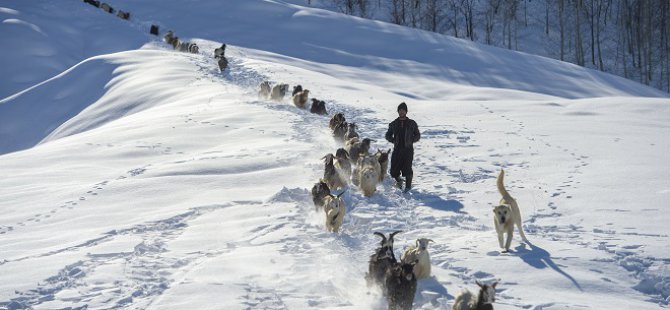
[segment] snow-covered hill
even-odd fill
[[[418,237],[431,238],[433,277],[419,282],[414,308],[448,309],[461,288],[475,289],[474,281],[499,281],[495,309],[655,309],[666,306],[670,295],[668,229],[664,202],[669,198],[670,100],[661,92],[623,79],[547,59],[483,46],[442,36],[275,1],[243,1],[119,1],[110,4],[133,14],[129,23],[79,1],[2,2],[3,34],[11,28],[14,49],[1,51],[3,68],[25,62],[30,84],[10,79],[2,87],[16,93],[0,101],[0,211],[0,307],[45,309],[84,308],[218,309],[385,308],[385,300],[363,280],[368,258],[378,242],[372,231],[404,230],[396,239],[396,255]],[[406,101],[423,134],[415,155],[416,190],[404,196],[387,181],[371,199],[353,187],[344,194],[348,211],[341,234],[326,233],[323,215],[314,211],[308,189],[323,173],[322,156],[339,148],[328,132],[327,119],[296,108],[288,100],[278,103],[257,99],[256,86],[263,80],[306,86],[316,98],[327,100],[329,113],[340,112],[360,126],[362,135],[376,139],[374,148],[389,149],[382,137],[400,101]],[[512,253],[499,253],[490,210],[499,200],[494,178],[502,167],[507,171],[507,187],[520,204],[529,243],[514,238]],[[146,33],[151,22],[201,46],[201,54],[178,53]],[[102,27],[97,48],[81,54],[81,45],[56,45],[57,41],[79,38],[84,46],[91,44],[90,28]],[[228,43],[230,70],[221,75],[211,54],[223,42]],[[33,44],[44,44],[59,53],[39,57],[26,53]],[[45,70],[34,58],[64,66],[62,73]],[[30,37],[35,28],[49,31],[48,40]]]

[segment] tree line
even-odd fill
[[[670,92],[670,1],[666,0],[330,0],[341,12],[366,18],[373,18],[487,44],[542,55],[615,74]]]

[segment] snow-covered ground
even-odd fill
[[[371,232],[403,230],[396,238],[396,256],[419,237],[431,238],[432,278],[419,281],[414,309],[447,309],[462,288],[475,289],[474,281],[499,282],[495,309],[666,309],[670,292],[670,232],[665,208],[670,197],[670,138],[670,101],[664,93],[620,78],[544,58],[474,44],[470,42],[276,1],[116,1],[109,4],[132,14],[128,22],[79,1],[0,1],[1,40],[14,48],[1,50],[4,77],[0,105],[0,282],[0,308],[19,309],[111,308],[154,309],[290,309],[313,308],[383,309],[387,305],[378,292],[365,286],[366,261],[379,241]],[[409,104],[409,116],[418,122],[423,138],[415,146],[415,191],[403,195],[387,180],[370,199],[353,187],[344,194],[348,209],[341,234],[326,233],[323,215],[314,211],[309,190],[323,173],[322,156],[339,148],[327,128],[328,117],[314,115],[289,103],[258,100],[255,87],[263,80],[306,86],[314,97],[327,101],[330,115],[338,111],[359,125],[363,136],[376,139],[373,148],[390,149],[382,137],[401,100]],[[519,202],[529,243],[515,236],[510,254],[499,252],[490,209],[500,200],[494,177],[505,168],[507,188]],[[151,22],[199,44],[201,54],[178,53],[147,33]],[[212,55],[221,42],[228,43],[229,71],[221,74]]]

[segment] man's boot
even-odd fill
[[[412,181],[413,175],[408,175],[410,176],[406,176],[406,180],[405,191],[406,192],[410,190],[411,190],[412,186]]]
[[[398,188],[402,189],[402,179],[400,177],[396,177],[395,179],[396,183],[396,185]]]

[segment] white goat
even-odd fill
[[[343,148],[339,148],[336,152],[334,166],[340,179],[342,184],[346,186],[350,181],[352,174],[352,170],[351,163],[349,160],[349,156],[347,152]]]
[[[381,174],[380,172],[379,182],[383,182],[385,176],[388,172],[388,163],[389,155],[391,151],[391,149],[387,150],[389,151],[384,152],[378,149],[377,153],[375,155],[377,158],[381,168]]]
[[[359,172],[358,178],[359,186],[365,196],[368,197],[372,196],[376,190],[376,186],[378,182],[381,168],[375,156],[361,156],[358,160],[358,166]]]
[[[338,232],[343,223],[343,219],[346,213],[346,207],[344,202],[341,196],[345,193],[343,192],[336,196],[330,194],[324,198],[324,203],[325,210],[326,216],[326,229],[330,232]]]
[[[427,248],[429,242],[434,242],[433,240],[424,238],[416,239],[416,245],[408,247],[405,251],[401,258],[402,263],[406,263],[417,262],[414,267],[413,271],[417,279],[421,279],[426,278],[430,276],[431,270],[430,257]]]
[[[289,86],[288,84],[278,84],[273,87],[271,92],[271,96],[270,96],[272,100],[279,101],[283,100],[283,99],[285,95],[288,90]]]
[[[259,88],[258,95],[260,99],[268,99],[270,95],[271,89],[270,82],[268,81],[264,81],[260,84]]]
[[[305,108],[306,104],[308,100],[309,92],[309,90],[305,89],[304,90],[296,93],[292,98],[294,105],[299,108]]]

